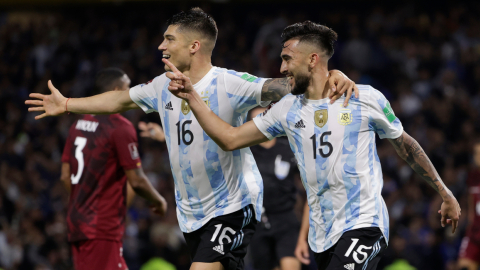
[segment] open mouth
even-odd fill
[[[162,58],[167,59],[168,59],[172,56],[171,55],[163,54]]]

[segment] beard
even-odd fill
[[[294,95],[300,95],[305,93],[310,83],[310,80],[307,76],[303,75],[297,75],[295,78],[295,84],[291,92]]]

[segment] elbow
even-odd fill
[[[129,179],[129,184],[131,185],[132,189],[136,190],[140,189],[143,185],[145,181],[147,181],[148,180],[142,177],[136,177],[132,179]]]

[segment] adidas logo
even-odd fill
[[[166,110],[173,110],[172,103],[170,102],[166,104],[165,107]]]
[[[298,121],[295,125],[295,128],[305,128],[306,127],[303,121],[304,120],[302,120]]]
[[[218,252],[223,255],[224,255],[223,246],[221,243],[220,245],[213,247],[213,250]]]
[[[344,268],[348,270],[354,270],[355,266],[355,264],[353,263],[348,264],[344,265]]]

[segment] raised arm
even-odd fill
[[[85,98],[66,98],[55,88],[50,80],[48,82],[48,86],[51,92],[50,96],[37,93],[32,93],[28,96],[35,99],[26,100],[24,104],[36,106],[28,109],[30,111],[36,111],[44,113],[35,117],[36,120],[49,116],[56,116],[68,112],[83,114],[110,114],[122,112],[132,109],[140,108],[131,99],[129,95],[129,91],[110,91],[98,95]]]
[[[441,222],[442,227],[451,222],[452,224],[452,233],[454,233],[458,225],[458,222],[461,211],[460,206],[450,190],[446,187],[433,165],[424,151],[418,143],[418,142],[405,132],[403,132],[401,136],[396,139],[389,139],[396,150],[397,154],[408,163],[413,170],[418,174],[431,186],[439,193],[443,200],[442,206],[439,212],[442,215]]]
[[[346,106],[354,91],[355,93],[355,97],[358,98],[359,94],[358,88],[353,81],[348,78],[345,74],[338,70],[330,70],[329,73],[329,82],[332,87],[332,92],[330,96],[332,104],[346,92],[346,96],[344,106]],[[287,94],[291,93],[291,86],[288,78],[277,78],[273,79],[268,79],[264,84],[262,89],[261,101],[277,101]]]

